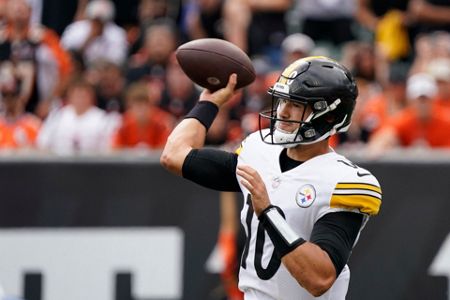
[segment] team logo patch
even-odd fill
[[[310,206],[314,201],[316,197],[316,193],[315,189],[312,185],[308,184],[301,186],[301,188],[297,191],[296,198],[296,203],[301,207],[306,208]]]

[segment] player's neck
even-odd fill
[[[289,158],[299,161],[306,161],[312,158],[329,152],[332,151],[329,146],[328,141],[329,140],[325,140],[313,144],[307,145],[299,145],[295,147],[287,149],[287,154]]]

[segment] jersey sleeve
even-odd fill
[[[382,191],[380,185],[374,176],[364,169],[359,169],[354,177],[344,178],[337,182],[334,188],[330,201],[330,208],[339,210],[343,210],[363,213],[369,215],[377,215],[380,209],[382,200]]]
[[[348,212],[337,212],[326,214],[315,223],[311,234],[310,241],[316,244],[325,251],[327,252],[335,267],[338,276],[347,262],[354,244],[357,238],[362,225],[363,225],[363,215],[361,214]]]

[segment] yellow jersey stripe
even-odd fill
[[[382,192],[380,187],[375,185],[363,183],[339,183],[336,185],[336,189],[365,189],[377,192],[377,193],[382,194]]]
[[[235,154],[240,155],[241,152],[243,147],[242,146],[241,144],[235,151]]]
[[[370,215],[374,215],[378,214],[381,204],[381,200],[375,197],[367,195],[356,195],[358,194],[350,195],[337,195],[333,194],[330,203],[330,207],[335,208],[342,208],[359,209],[360,212],[369,214]]]

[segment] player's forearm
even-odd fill
[[[299,284],[314,296],[317,297],[325,293],[333,284],[336,279],[336,272],[333,264],[327,253],[318,246],[310,242],[306,242],[282,258],[283,263]]]
[[[326,292],[334,283],[336,276],[336,270],[332,261],[328,254],[317,245],[306,241],[294,231],[287,222],[283,211],[277,206],[271,205],[261,212],[257,217],[269,236],[279,257],[292,275],[296,279],[299,284],[314,296],[319,296]]]
[[[160,159],[161,164],[170,171],[178,175],[181,175],[182,167],[185,159],[189,152],[194,148],[201,148],[204,144],[206,133],[206,128],[196,119],[190,118],[184,120],[179,123],[169,136]]]

